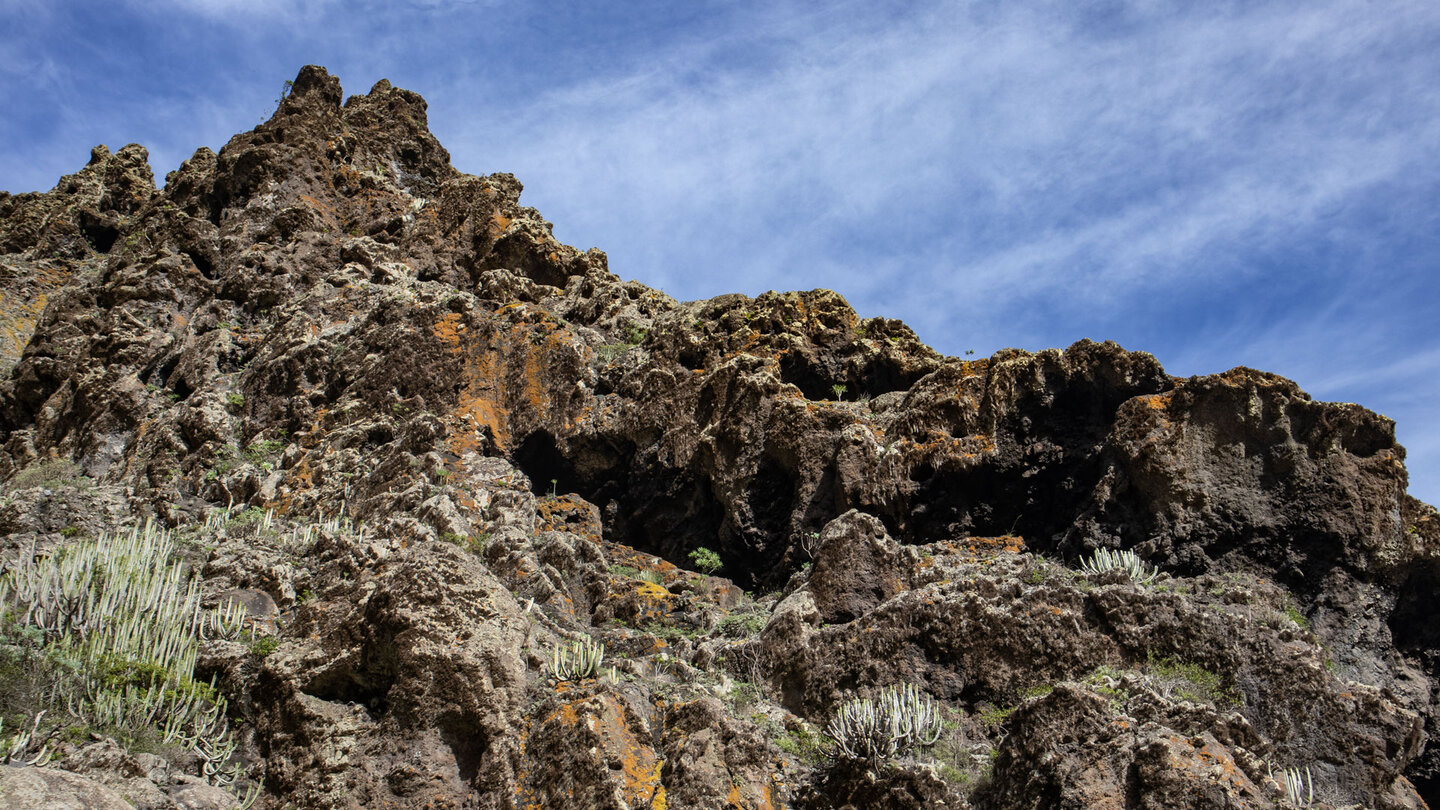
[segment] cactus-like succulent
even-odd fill
[[[21,727],[19,731],[7,737],[4,733],[4,719],[0,717],[0,764],[10,765],[33,766],[47,762],[50,754],[50,745],[48,741],[43,743],[38,751],[32,751],[31,747],[35,742],[43,717],[47,713],[42,710],[34,718],[30,728]]]
[[[940,737],[943,727],[936,701],[911,684],[900,687],[890,687],[877,697],[851,700],[842,705],[827,726],[826,731],[833,743],[833,755],[837,758],[870,762],[883,761],[905,753],[914,748],[933,745]]]
[[[1271,774],[1280,784],[1284,790],[1288,801],[1298,807],[1310,807],[1314,800],[1313,781],[1309,766],[1302,769],[1298,767],[1288,768]]]
[[[558,681],[573,681],[596,677],[600,672],[600,667],[604,657],[604,646],[587,636],[577,641],[556,648],[552,655],[550,666],[551,675]]]
[[[1143,585],[1152,582],[1158,575],[1158,569],[1148,566],[1131,550],[1112,551],[1106,548],[1100,548],[1095,551],[1090,560],[1081,563],[1081,572],[1090,575],[1096,575],[1115,570],[1123,571],[1134,583]]]
[[[247,624],[244,608],[236,603],[217,611],[202,608],[200,582],[173,558],[175,536],[151,521],[127,533],[109,534],[66,546],[47,557],[30,553],[0,578],[0,615],[5,622],[39,629],[47,651],[75,667],[53,685],[52,704],[93,729],[134,730],[147,727],[162,731],[166,743],[182,743],[198,757],[205,777],[222,788],[232,786],[241,772],[239,766],[227,766],[236,747],[225,717],[226,701],[210,686],[193,681],[201,638],[236,638]],[[13,755],[17,748],[13,740],[7,753]],[[117,681],[116,673],[131,673]]]

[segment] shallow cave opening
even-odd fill
[[[779,362],[782,382],[796,386],[808,400],[825,400],[837,398],[836,386],[844,385],[848,388],[847,381],[840,378],[838,371],[799,351],[791,351],[782,355]],[[851,392],[851,397],[858,396],[860,392]]]
[[[532,493],[539,496],[564,493],[575,493],[592,502],[590,488],[582,486],[574,466],[560,451],[554,438],[547,431],[536,431],[525,438],[513,453],[513,461],[530,480]]]
[[[1411,782],[1422,799],[1431,807],[1440,806],[1440,782],[1440,774],[1432,765],[1432,769],[1422,772],[1412,765],[1411,769],[1406,771],[1405,775]]]
[[[100,253],[108,253],[118,239],[119,233],[113,222],[87,211],[82,211],[79,218],[79,227],[84,238]]]
[[[305,686],[304,691],[312,696],[331,702],[356,704],[365,707],[373,721],[382,718],[389,710],[389,693],[396,680],[398,656],[392,639],[386,638],[364,647],[357,666],[329,669]]]
[[[1077,488],[1074,471],[1061,468],[997,468],[988,464],[960,469],[920,464],[910,473],[914,488],[909,498],[874,512],[894,538],[905,544],[923,545],[965,536],[990,537],[1019,534],[1031,551],[1051,551],[1073,522],[1084,487]]]
[[[1440,589],[1440,571],[1433,567],[1414,567],[1398,590],[1397,602],[1387,622],[1397,649],[1418,660],[1426,674],[1432,678],[1440,674],[1440,627],[1433,619],[1434,596]],[[1432,807],[1440,806],[1440,747],[1433,736],[1426,749],[1404,772],[1424,801]],[[1427,733],[1434,734],[1434,728],[1427,728]]]
[[[785,537],[794,498],[792,476],[778,461],[765,462],[744,493],[752,508],[746,521],[728,520],[729,512],[706,475],[666,465],[647,457],[639,457],[633,440],[616,438],[570,440],[563,449],[547,431],[537,431],[524,438],[511,455],[512,461],[530,478],[534,495],[574,493],[601,508],[604,538],[661,557],[680,567],[695,570],[690,554],[702,546],[718,553],[724,565],[717,573],[745,587],[782,582],[789,573],[779,568],[787,544],[776,539]]]
[[[860,383],[863,395],[872,397],[896,391],[907,391],[920,379],[933,370],[925,366],[906,368],[892,358],[880,356],[861,370]]]
[[[480,766],[489,747],[489,736],[475,730],[480,724],[472,718],[447,716],[441,720],[441,738],[450,749],[454,757],[460,780],[466,784],[473,784],[479,774]]]
[[[200,251],[187,248],[181,251],[194,265],[199,273],[208,280],[214,280],[216,276],[214,263]]]
[[[1440,664],[1440,625],[1434,621],[1434,595],[1440,591],[1440,572],[1432,568],[1416,568],[1410,572],[1399,589],[1397,603],[1389,618],[1388,624],[1397,647],[1424,660],[1428,668],[1434,671]]]
[[[807,399],[815,400],[871,398],[895,391],[906,391],[930,370],[924,366],[908,369],[892,358],[881,356],[866,358],[866,362],[856,362],[856,358],[830,354],[815,356],[799,351],[790,351],[781,356],[779,365],[782,382],[797,386]]]

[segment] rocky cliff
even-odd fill
[[[1357,405],[1315,402],[1290,381],[1249,368],[1181,380],[1148,355],[1103,342],[968,361],[936,354],[898,320],[859,318],[839,295],[823,290],[682,302],[609,272],[604,253],[562,246],[511,175],[462,175],[426,127],[426,101],[385,81],[343,103],[339,80],[307,66],[271,120],[213,152],[202,147],[156,190],[141,147],[96,148],[89,164],[45,194],[0,195],[0,347],[8,372],[0,388],[0,527],[8,577],[152,518],[173,532],[179,569],[200,578],[205,609],[244,602],[247,630],[200,637],[192,679],[228,720],[229,759],[80,721],[37,690],[0,689],[3,730],[34,728],[20,760],[47,746],[33,767],[2,769],[9,796],[113,791],[138,806],[318,808],[1338,807],[1419,808],[1435,793],[1440,636],[1430,608],[1440,576],[1440,519],[1408,495],[1392,422]],[[826,729],[854,701],[913,684],[937,714],[935,741],[893,755],[855,759],[838,752]],[[26,625],[27,602],[11,596],[0,648],[11,681],[56,679],[58,634]],[[1138,568],[1097,572],[1096,550],[1134,551]],[[595,671],[575,664],[583,643],[605,648]],[[95,705],[119,683],[112,674],[90,690]]]

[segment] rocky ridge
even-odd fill
[[[7,564],[152,517],[180,530],[210,604],[252,593],[267,642],[206,641],[195,673],[227,695],[246,778],[262,807],[1286,807],[1282,771],[1308,767],[1316,806],[1416,808],[1435,796],[1438,638],[1428,608],[1440,577],[1440,519],[1409,495],[1392,422],[1357,405],[1316,402],[1288,380],[1252,369],[1175,379],[1152,356],[1103,342],[968,361],[935,354],[898,320],[860,319],[839,295],[823,290],[682,302],[609,272],[603,252],[562,246],[511,175],[462,175],[427,129],[425,100],[384,81],[349,100],[323,68],[305,67],[272,119],[214,152],[201,148],[156,190],[141,147],[96,148],[88,165],[46,194],[0,195],[0,347],[14,364],[0,388],[0,527]],[[946,732],[932,748],[883,764],[824,757],[824,727],[846,700],[913,683],[939,702]],[[61,736],[49,771],[86,775],[151,807],[205,806],[187,762]],[[587,636],[605,644],[608,677],[556,681],[552,652]],[[1151,584],[1079,568],[1095,549],[1130,549],[1163,573]],[[719,571],[694,571],[699,548],[719,554]]]

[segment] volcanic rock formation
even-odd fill
[[[243,598],[258,618],[251,641],[205,640],[195,674],[226,695],[246,784],[268,808],[1288,807],[1283,773],[1309,769],[1315,805],[1419,809],[1436,788],[1440,634],[1431,611],[1440,571],[1440,519],[1412,497],[1391,421],[1356,405],[1315,402],[1291,381],[1247,368],[1180,380],[1150,356],[1106,342],[968,361],[936,354],[899,320],[863,319],[830,290],[682,302],[608,272],[605,254],[562,246],[511,175],[462,175],[426,127],[426,101],[385,81],[349,100],[323,68],[304,67],[272,119],[214,152],[201,148],[155,190],[142,147],[95,148],[89,165],[45,194],[0,195],[0,359],[13,364],[0,388],[0,533],[7,566],[152,517],[188,536],[186,564],[203,578],[207,605]],[[52,727],[55,778],[14,770],[0,781],[143,797],[143,807],[226,806],[186,758],[121,748]],[[942,739],[901,758],[863,762],[827,754],[825,727],[847,701],[911,683],[937,701]],[[605,645],[604,677],[556,678],[554,652],[587,637]],[[1133,550],[1159,577],[1080,571],[1095,549]],[[693,571],[700,548],[719,554],[719,574]]]

